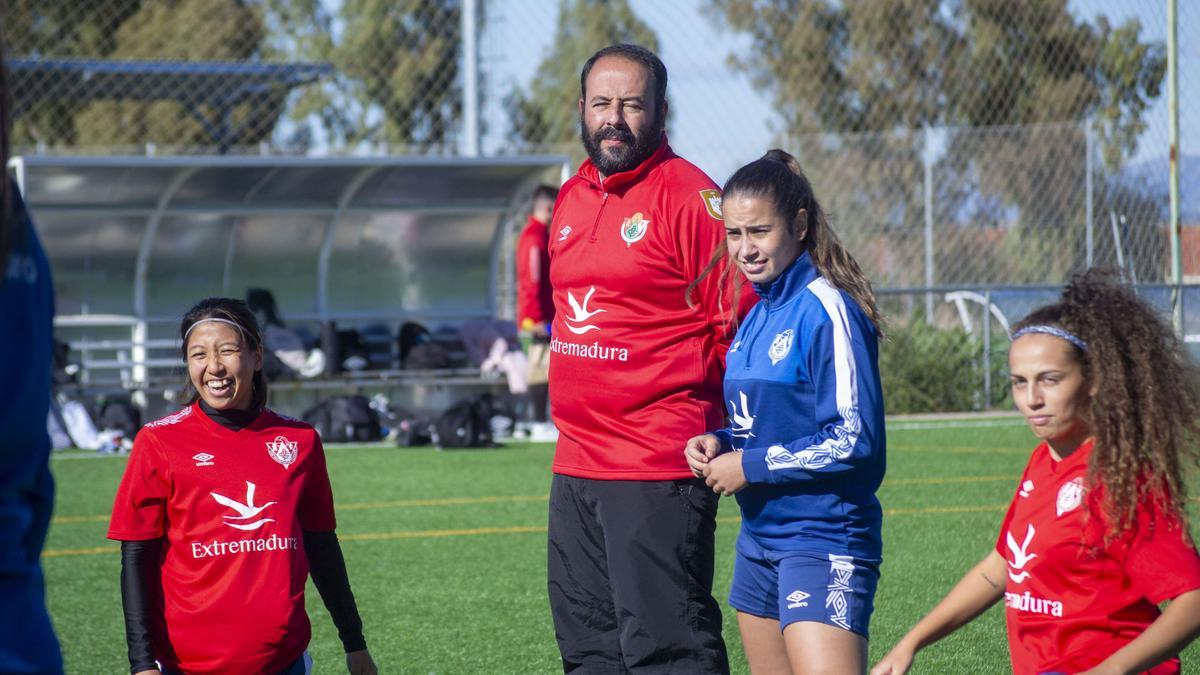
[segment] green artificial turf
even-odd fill
[[[332,447],[326,451],[338,509],[338,530],[372,654],[383,673],[561,673],[547,603],[545,581],[545,527],[552,447],[544,444],[510,444],[498,449],[447,451],[385,447]],[[884,562],[872,625],[871,656],[875,661],[994,544],[1003,513],[1034,442],[1021,421],[988,419],[957,423],[893,422],[889,428],[888,474],[879,496],[884,506]],[[119,592],[118,545],[104,538],[109,510],[126,459],[66,453],[51,462],[58,481],[58,502],[44,560],[49,604],[69,673],[128,673]],[[915,673],[1005,673],[1009,668],[1001,607],[996,606],[964,629],[918,655]],[[310,582],[307,598],[314,631],[310,649],[320,673],[345,672],[335,631]],[[736,501],[725,499],[719,515],[716,592],[723,605],[730,578],[738,512]],[[734,673],[748,673],[731,610],[726,610],[726,631]],[[1186,671],[1199,671],[1200,649],[1193,645],[1184,655]]]

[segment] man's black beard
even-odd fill
[[[640,136],[636,136],[628,128],[604,127],[590,134],[581,115],[580,124],[580,133],[583,144],[592,162],[604,177],[636,168],[657,150],[663,133],[663,125],[657,120]],[[614,139],[623,141],[625,145],[602,149],[601,142],[607,139]]]

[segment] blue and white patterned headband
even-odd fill
[[[1060,328],[1049,325],[1031,325],[1018,330],[1012,334],[1012,341],[1016,341],[1019,338],[1025,335],[1034,333],[1054,336],[1069,342],[1084,352],[1088,351],[1087,343],[1080,338],[1069,332]]]

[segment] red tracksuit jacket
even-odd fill
[[[516,247],[517,307],[517,327],[522,328],[526,320],[535,323],[550,323],[554,315],[549,274],[548,240],[547,225],[530,216],[526,225],[519,236]]]
[[[550,388],[553,417],[560,434],[553,465],[554,473],[597,479],[666,480],[692,477],[683,456],[684,443],[691,437],[723,425],[722,392],[723,358],[730,338],[728,299],[719,292],[722,267],[710,274],[693,294],[694,308],[687,305],[685,289],[701,273],[724,237],[718,188],[701,170],[673,153],[665,138],[657,151],[637,168],[602,179],[589,159],[561,189],[550,229],[551,278],[555,311],[551,340]]]

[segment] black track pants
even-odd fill
[[[711,594],[714,569],[714,545],[718,497],[700,480],[656,481],[606,481],[555,475],[552,481],[549,512],[548,585],[555,630],[565,672],[582,674],[603,673],[729,673],[728,661],[722,636],[720,607]]]

